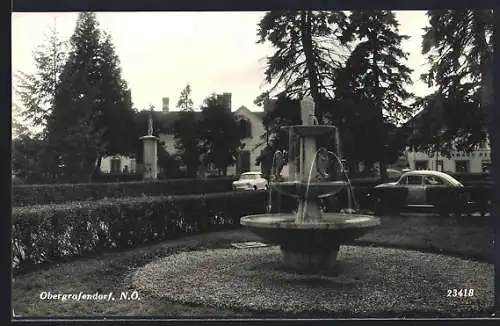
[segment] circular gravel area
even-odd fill
[[[447,256],[395,249],[348,246],[342,246],[338,257],[341,274],[337,276],[303,275],[283,270],[279,247],[270,247],[246,249],[224,249],[183,252],[153,262],[133,272],[131,279],[137,291],[179,303],[265,312],[301,313],[305,312],[344,313],[348,315],[368,316],[372,314],[389,313],[422,312],[456,315],[485,311],[494,306],[494,268],[492,264],[470,261]],[[453,296],[453,289],[473,289],[473,296]],[[452,296],[447,297],[449,289]]]

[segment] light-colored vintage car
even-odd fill
[[[389,208],[401,209],[406,207],[435,208],[442,214],[447,214],[452,211],[457,212],[465,210],[468,204],[467,198],[463,184],[451,176],[442,172],[430,170],[417,170],[403,173],[398,181],[381,184],[375,187],[373,193],[375,210],[381,211]]]
[[[251,190],[268,189],[268,182],[263,176],[262,172],[246,172],[241,174],[238,180],[234,181],[232,185],[234,190]]]

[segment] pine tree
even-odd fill
[[[193,108],[193,102],[191,98],[191,87],[189,82],[181,92],[177,105],[177,107],[181,109],[182,110],[192,110]]]
[[[177,150],[177,153],[182,160],[186,167],[186,172],[188,177],[195,177],[199,166],[201,162],[200,157],[202,153],[201,140],[199,122],[196,117],[196,114],[193,110],[193,102],[191,98],[191,87],[188,83],[185,88],[181,92],[177,105],[181,110],[178,120],[174,124],[174,137],[176,142],[175,146]]]
[[[21,101],[21,111],[20,118],[26,119],[25,123],[34,127],[38,127],[42,129],[42,136],[46,132],[45,127],[54,105],[54,100],[59,81],[59,77],[62,71],[67,55],[67,46],[66,42],[60,39],[55,22],[54,25],[50,27],[49,32],[46,36],[44,42],[38,46],[33,55],[36,71],[35,73],[29,74],[21,71],[17,72],[17,77],[19,81],[16,87],[16,92]]]
[[[439,117],[445,130],[440,136],[441,145],[439,149],[449,150],[454,147],[459,150],[471,151],[478,143],[484,142],[487,130],[491,138],[496,126],[492,126],[493,98],[492,94],[493,48],[493,10],[432,10],[427,13],[430,25],[426,30],[422,43],[422,53],[426,55],[431,67],[428,73],[424,74],[421,78],[431,86],[438,86],[436,92],[421,101],[422,104],[430,103],[426,108],[440,111]]]
[[[338,99],[351,100],[358,106],[344,118],[352,118],[345,122],[353,129],[359,129],[364,137],[355,142],[357,147],[363,144],[364,157],[369,166],[374,161],[379,161],[382,180],[387,178],[386,172],[387,150],[390,144],[387,132],[404,119],[411,116],[412,108],[403,103],[413,96],[404,87],[412,82],[410,76],[412,70],[405,65],[407,55],[401,48],[401,42],[409,37],[399,34],[398,23],[395,16],[391,11],[381,10],[368,10],[366,11],[354,11],[349,15],[348,24],[342,35],[343,42],[354,44],[354,48],[346,62],[344,68],[337,73],[338,91]]]
[[[259,24],[258,34],[259,38],[258,43],[270,42],[276,48],[276,52],[271,56],[267,58],[266,82],[273,83],[269,91],[257,98],[256,103],[262,102],[262,98],[278,91],[291,98],[301,98],[309,93],[318,104],[324,98],[333,98],[334,83],[332,79],[335,70],[343,60],[345,50],[341,47],[340,38],[342,30],[345,26],[346,15],[341,12],[313,11],[272,11],[265,14]],[[323,117],[322,105],[316,105],[316,115],[321,122]]]
[[[126,83],[121,76],[120,61],[116,54],[110,35],[104,34],[99,48],[98,63],[95,68],[100,77],[99,94],[98,96],[99,100],[97,107],[99,114],[95,119],[95,128],[103,132],[103,142],[107,145],[103,153],[98,156],[98,161],[96,168],[100,167],[100,162],[103,155],[126,154],[131,154],[135,152],[136,136],[129,131],[134,127],[135,113],[132,107],[131,93]]]
[[[335,78],[335,71],[340,68],[348,53],[348,47],[342,43],[342,32],[346,27],[346,15],[342,12],[314,11],[272,11],[265,14],[258,26],[258,43],[268,42],[277,50],[267,58],[267,68],[265,72],[265,80],[271,86],[268,90],[256,98],[255,104],[261,105],[263,101],[271,96],[278,96],[278,102],[275,108],[278,112],[268,114],[265,121],[266,133],[263,137],[267,140],[266,145],[257,159],[266,171],[273,153],[279,147],[283,147],[288,137],[279,131],[281,125],[292,122],[301,124],[300,112],[297,100],[308,94],[312,96],[316,104],[316,110],[315,114],[320,122],[324,122],[326,112],[331,109],[327,100],[334,97],[336,87]],[[293,109],[284,107],[290,101],[294,102]],[[299,119],[286,119],[288,115],[298,116]],[[278,110],[282,105],[284,110]]]
[[[60,155],[64,156],[68,174],[73,173],[78,180],[87,180],[100,167],[100,160],[104,155],[122,153],[134,153],[137,142],[133,138],[134,134],[129,132],[134,125],[134,113],[131,102],[130,93],[120,75],[119,61],[115,53],[110,37],[99,30],[95,13],[79,13],[75,31],[70,40],[71,50],[61,75],[60,85],[56,93],[54,109],[50,117],[48,127],[50,141],[57,150]],[[81,149],[76,151],[75,146]]]

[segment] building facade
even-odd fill
[[[418,152],[408,149],[406,153],[408,165],[410,169],[422,170],[424,169],[435,170],[454,173],[484,173],[490,171],[491,163],[491,149],[487,141],[475,150],[469,153],[457,151],[453,151],[449,156],[444,155],[440,153],[430,153]]]
[[[240,122],[242,130],[244,131],[245,137],[242,141],[244,143],[244,147],[240,149],[236,164],[228,168],[228,175],[230,172],[234,175],[244,173],[242,172],[257,171],[261,171],[261,167],[256,165],[257,158],[260,154],[262,147],[260,146],[263,141],[261,137],[266,131],[262,122],[264,112],[257,112],[251,111],[243,106],[234,112],[234,113],[238,118]]]
[[[261,111],[257,112],[251,111],[247,108],[243,106],[233,112],[239,120],[240,126],[244,130],[245,138],[241,141],[245,144],[239,150],[236,159],[236,163],[228,167],[227,172],[228,175],[237,175],[244,172],[253,171],[260,171],[260,167],[255,164],[261,150],[260,146],[263,142],[261,135],[265,134],[265,129],[262,122],[265,113]],[[116,155],[103,158],[101,164],[101,171],[107,173],[122,173],[125,171],[132,173],[138,172],[138,167],[135,159],[126,155]],[[168,96],[162,99],[162,110],[153,112],[156,116],[156,120],[161,120],[163,125],[167,127],[168,130],[172,130],[175,122],[180,117],[180,111],[170,111]],[[175,147],[175,139],[173,133],[161,133],[157,136],[160,138],[159,142],[169,154],[174,154],[178,151]],[[215,96],[217,101],[231,112],[231,93],[222,93]],[[209,165],[205,170],[209,174],[215,173],[215,169]],[[196,118],[201,118],[201,112],[195,111]]]
[[[418,170],[427,169],[455,173],[480,173],[489,172],[491,168],[491,148],[489,139],[487,139],[473,150],[469,153],[463,151],[453,150],[447,155],[437,152],[424,152],[416,151],[410,147],[407,147],[405,155],[410,169],[414,169]],[[409,131],[409,140],[416,135],[418,140],[419,131],[423,128],[431,128],[437,133],[441,133],[440,126],[443,122],[443,108],[438,106],[432,109],[423,109],[405,124],[403,127]]]

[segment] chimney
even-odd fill
[[[162,111],[165,112],[169,112],[169,98],[167,97],[163,97],[162,100]]]
[[[231,100],[232,94],[227,92],[217,96],[220,105],[227,109],[230,113],[231,111]]]

